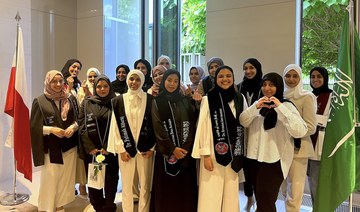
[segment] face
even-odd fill
[[[217,63],[211,63],[210,65],[209,74],[213,77],[215,77],[215,73],[217,69],[219,66]]]
[[[88,78],[89,82],[93,84],[95,79],[97,76],[97,74],[93,71],[91,71],[88,76]]]
[[[140,77],[136,74],[133,74],[129,77],[128,82],[129,88],[132,90],[138,90],[140,86],[141,82],[141,81]]]
[[[147,73],[147,69],[145,65],[146,64],[144,64],[140,62],[140,63],[137,64],[136,69],[140,70],[144,75],[145,77]]]
[[[253,79],[256,75],[257,71],[255,67],[250,63],[246,63],[243,68],[244,74],[247,79]]]
[[[218,74],[216,80],[217,85],[221,88],[225,90],[229,88],[230,86],[234,86],[233,85],[234,80],[232,72],[228,69],[222,69]]]
[[[97,95],[101,97],[105,97],[109,94],[110,88],[109,84],[104,80],[99,80],[98,84],[96,86],[96,93],[99,94]]]
[[[72,64],[69,68],[69,72],[72,77],[77,77],[81,69],[80,68],[80,63],[76,62]]]
[[[316,70],[314,70],[311,74],[310,82],[311,84],[314,88],[320,88],[324,83],[324,79],[322,75]]]
[[[162,80],[164,72],[158,69],[156,70],[155,71],[153,77],[155,82],[158,84],[160,84]]]
[[[63,88],[64,84],[64,81],[62,76],[58,74],[59,75],[55,75],[55,77],[51,80],[50,85],[51,89],[56,92],[60,92]]]
[[[164,58],[160,61],[159,65],[163,65],[163,66],[167,68],[165,69],[170,69],[170,65],[169,61]]]
[[[198,84],[200,82],[200,78],[198,70],[196,68],[192,68],[194,69],[191,69],[189,74],[190,80],[193,84]]]
[[[119,68],[117,74],[117,78],[121,81],[125,81],[127,76],[127,74],[124,68],[120,67],[122,68]]]
[[[263,95],[269,98],[275,95],[276,93],[276,86],[273,84],[274,83],[268,80],[265,80],[263,83],[261,88]]]
[[[179,85],[179,77],[175,74],[170,74],[165,81],[165,84],[164,85],[166,90],[170,93],[174,92],[178,87]]]
[[[300,77],[296,71],[295,70],[292,70],[288,71],[284,77],[285,82],[288,87],[292,88],[296,87],[299,83],[300,81]]]

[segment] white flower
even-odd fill
[[[105,160],[105,156],[101,154],[100,154],[96,156],[96,161],[97,163],[101,163]]]

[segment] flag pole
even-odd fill
[[[16,173],[17,171],[17,163],[14,154],[14,170],[13,189],[13,193],[8,193],[0,198],[0,204],[6,206],[11,206],[20,204],[25,202],[29,200],[29,195],[27,194],[20,193],[16,193],[17,177]],[[21,18],[18,11],[14,19],[17,21],[17,28],[16,47],[16,53],[15,59],[16,63],[16,68],[17,70],[18,59],[19,45],[18,40],[19,42],[19,31],[20,25],[19,20],[20,22]]]
[[[355,43],[354,36],[354,17],[355,19],[354,12],[354,5],[353,0],[349,0],[348,10],[349,16],[349,26],[350,46],[350,56],[351,60],[352,78],[354,87],[353,88],[353,99],[354,97],[353,106],[353,113],[354,121],[353,119],[354,125],[355,128],[357,124],[356,107],[356,100],[355,89],[354,89],[356,84],[355,83],[355,58],[354,41]],[[353,200],[353,194],[351,191],[349,198],[349,212],[352,212]]]

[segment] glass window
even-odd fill
[[[134,62],[141,57],[141,0],[104,0],[104,73],[112,80],[114,80],[116,76],[115,71],[116,67],[121,64],[127,64],[132,70]]]

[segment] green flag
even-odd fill
[[[354,116],[354,98],[353,94],[355,86],[352,79],[351,55],[349,25],[349,15],[347,14],[344,21],[342,31],[338,56],[338,67],[335,76],[336,81],[333,88],[333,92],[331,102],[331,111],[328,124],[327,125],[321,161],[318,186],[314,209],[315,212],[332,212],[344,201],[348,198],[353,191],[355,186],[355,149],[356,151]]]

